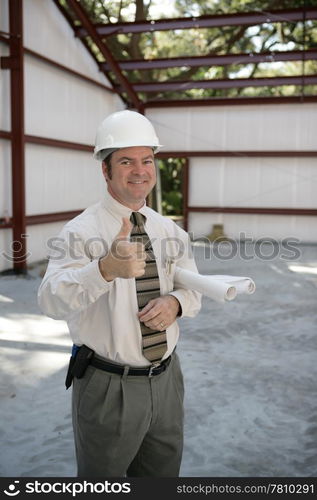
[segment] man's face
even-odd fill
[[[156,183],[156,174],[153,150],[149,147],[130,147],[117,150],[112,155],[111,160],[112,174],[110,179],[107,171],[105,163],[103,163],[103,173],[108,185],[108,191],[117,201],[133,210],[137,210],[143,205],[146,198]]]

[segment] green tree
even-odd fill
[[[159,159],[158,164],[161,179],[162,201],[162,210],[164,215],[174,215],[178,216],[182,215],[183,209],[183,177],[184,159],[180,158],[170,158],[165,160]]]

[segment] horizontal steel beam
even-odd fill
[[[200,150],[196,151],[192,150],[188,151],[161,151],[155,156],[159,158],[180,157],[235,157],[239,156],[244,157],[317,157],[317,151],[313,150],[284,150],[256,151],[252,150],[230,151],[223,150],[213,151],[204,151]],[[86,144],[65,141],[43,137],[30,135],[25,135],[25,142],[35,144],[81,151],[92,153],[94,147]],[[0,139],[11,140],[11,132],[0,130]]]
[[[317,103],[317,95],[298,95],[294,96],[280,96],[258,97],[259,96],[251,97],[223,98],[216,97],[199,99],[201,98],[173,99],[163,99],[149,100],[145,102],[144,107],[146,109],[156,108],[175,107],[179,108],[214,106],[233,106],[237,105],[242,106],[249,105],[290,104]]]
[[[242,150],[230,151],[223,150],[213,151],[192,150],[188,151],[161,151],[155,156],[159,158],[182,157],[235,157],[239,156],[244,157],[317,157],[317,151],[313,150],[290,150],[286,151],[281,150],[249,151]],[[30,135],[26,135],[24,140],[28,143],[68,149],[82,151],[92,153],[93,149],[93,146],[80,143],[76,143],[54,139]],[[11,132],[0,130],[0,138],[10,140],[11,138]]]
[[[12,136],[11,132],[9,131],[0,130],[0,139],[2,139],[11,140]]]
[[[256,207],[221,207],[187,206],[187,212],[204,213],[230,213],[257,214],[280,215],[317,216],[317,209],[307,208],[288,208]],[[57,222],[70,220],[80,214],[83,210],[82,208],[81,210],[77,210],[65,212],[50,213],[26,216],[26,224],[27,226]],[[13,227],[13,221],[11,217],[9,221],[5,221],[4,219],[0,219],[0,229],[9,229]]]
[[[208,157],[253,157],[263,157],[286,158],[299,157],[303,158],[312,157],[317,157],[317,150],[297,151],[291,150],[293,151],[242,151],[244,150],[238,151],[239,150],[233,151],[196,151],[192,150],[188,151],[184,150],[185,151],[161,151],[155,155],[158,158],[173,158]],[[317,163],[316,166],[317,169]]]
[[[26,217],[26,224],[29,225],[34,225],[39,224],[56,222],[60,221],[69,220],[75,217],[81,213],[84,209],[80,209],[82,210],[78,210],[63,212],[52,213],[44,214],[30,215]]]
[[[84,209],[78,210],[63,212],[51,213],[32,215],[26,216],[26,226],[55,222],[69,220],[75,217],[81,213]],[[13,218],[8,219],[10,220],[0,219],[0,229],[7,229],[13,227]]]
[[[285,51],[254,53],[240,54],[212,55],[189,57],[168,58],[140,60],[130,60],[126,61],[122,60],[117,61],[121,69],[126,71],[133,70],[148,70],[172,67],[190,67],[213,66],[223,66],[233,64],[252,64],[262,62],[270,63],[284,61],[309,60],[317,60],[317,49],[310,49],[308,50],[303,50]],[[101,63],[102,70],[110,71],[110,67],[108,63]]]
[[[287,208],[255,207],[215,207],[193,206],[188,206],[188,212],[203,212],[224,213],[257,214],[280,215],[288,215],[311,216],[317,216],[317,209],[305,208]]]
[[[160,31],[173,30],[179,30],[195,28],[206,28],[228,26],[238,26],[245,25],[247,26],[266,23],[289,22],[294,22],[306,20],[317,19],[317,7],[309,7],[305,8],[283,9],[278,10],[253,12],[243,12],[230,14],[210,15],[204,16],[154,20],[107,24],[95,24],[94,27],[99,35],[107,36],[116,34],[129,33],[136,33]],[[87,36],[88,32],[83,26],[75,29],[76,36],[81,37]]]
[[[45,137],[30,135],[25,135],[25,142],[28,143],[47,146],[73,150],[86,152],[93,153],[93,146],[81,143],[78,143],[56,139],[53,139]],[[2,130],[0,130],[0,139],[4,139],[11,140],[12,136],[11,132]]]
[[[85,144],[66,141],[31,135],[26,135],[24,140],[28,143],[32,143],[34,144],[61,148],[75,150],[88,152],[92,154],[93,150],[93,146]]]
[[[224,79],[183,81],[145,82],[133,84],[134,91],[148,93],[152,92],[183,91],[191,89],[220,89],[237,88],[254,87],[271,86],[294,85],[317,85],[317,75],[304,75],[300,76],[267,77],[261,78],[240,78]]]

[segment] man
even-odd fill
[[[183,434],[183,378],[175,349],[179,334],[176,318],[182,316],[195,316],[200,308],[200,295],[196,292],[174,288],[173,277],[176,265],[197,272],[186,233],[174,223],[146,206],[146,198],[156,183],[154,154],[160,147],[154,128],[147,118],[136,112],[126,110],[111,114],[101,124],[96,135],[95,158],[102,161],[102,170],[107,186],[104,199],[65,225],[59,237],[39,290],[39,303],[44,313],[54,318],[67,320],[74,347],[67,379],[68,387],[73,380],[73,424],[79,477],[168,476],[178,476],[182,456]]]

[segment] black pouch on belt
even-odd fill
[[[67,390],[71,386],[74,375],[77,378],[82,378],[94,355],[94,351],[85,345],[82,345],[78,350],[75,357],[72,356],[70,359],[68,370],[65,382],[66,388]]]

